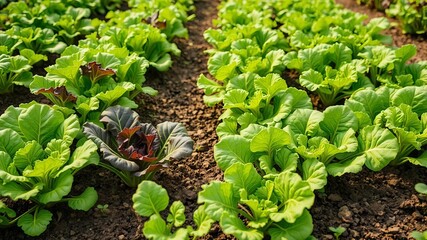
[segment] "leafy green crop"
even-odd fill
[[[204,206],[199,207],[193,214],[193,220],[197,227],[195,230],[192,226],[182,227],[186,220],[185,215],[185,208],[182,202],[178,201],[173,202],[170,206],[166,221],[165,221],[160,213],[166,209],[169,203],[169,197],[165,189],[153,182],[145,180],[138,185],[137,190],[131,199],[134,201],[133,207],[138,214],[145,217],[150,217],[149,220],[144,223],[143,232],[144,236],[150,239],[162,240],[173,239],[189,239],[189,235],[195,239],[207,234],[213,221],[204,211]]]
[[[416,34],[422,34],[426,33],[427,29],[427,6],[425,5],[425,1],[415,0],[394,0],[386,12],[389,16],[397,18],[402,24],[403,33]]]
[[[406,45],[399,48],[382,45],[392,43],[391,37],[382,35],[382,31],[391,27],[386,18],[377,18],[365,23],[367,16],[343,9],[332,1],[277,1],[230,0],[221,2],[218,19],[213,22],[220,29],[208,29],[203,36],[214,48],[207,51],[209,55],[208,70],[213,79],[200,75],[197,86],[205,91],[204,102],[210,106],[221,103],[225,110],[216,131],[220,141],[214,146],[214,157],[219,167],[225,171],[225,182],[212,182],[204,186],[198,201],[206,206],[205,210],[214,220],[218,221],[224,233],[233,235],[239,239],[262,239],[269,235],[273,238],[304,239],[310,237],[311,229],[301,229],[302,236],[287,235],[286,227],[293,229],[293,221],[299,217],[276,219],[273,213],[287,204],[266,196],[266,188],[270,187],[273,194],[278,192],[273,186],[279,180],[290,186],[283,175],[292,175],[293,183],[301,181],[308,185],[307,195],[326,186],[328,175],[340,176],[346,173],[357,173],[365,167],[377,172],[388,165],[398,165],[408,161],[424,167],[426,162],[425,146],[426,122],[425,96],[426,63],[410,60],[417,53],[414,45]],[[296,203],[299,215],[309,208],[310,204]],[[262,188],[262,196],[252,192],[257,187]],[[301,220],[308,227],[308,216]],[[272,226],[278,227],[281,231],[269,230]],[[310,95],[303,90],[314,92],[317,96]],[[303,191],[304,186],[292,188]],[[284,76],[293,77],[285,81]],[[237,177],[230,177],[231,171]],[[316,103],[319,98],[322,104]]]
[[[427,167],[425,160],[425,154],[421,153],[418,157],[410,154],[416,150],[421,151],[422,147],[427,144],[426,115],[427,109],[425,106],[427,90],[426,86],[411,86],[396,90],[385,87],[380,88],[376,91],[368,89],[356,92],[346,103],[355,113],[360,124],[368,126],[374,124],[380,127],[390,130],[398,143],[395,147],[397,154],[390,163],[394,165],[398,165],[408,161],[412,162],[413,164],[420,165]]]
[[[143,180],[150,179],[155,172],[161,168],[167,167],[169,161],[173,160],[179,160],[188,156],[192,153],[193,147],[193,141],[188,135],[183,125],[178,123],[170,122],[159,123],[156,128],[152,125],[147,123],[140,123],[138,114],[134,112],[130,109],[119,106],[114,106],[106,109],[101,115],[101,122],[106,125],[104,129],[95,124],[89,122],[84,125],[84,132],[87,137],[96,143],[103,155],[103,159],[109,163],[100,162],[100,166],[107,168],[119,176],[128,186],[135,187]]]
[[[74,209],[87,211],[97,202],[97,192],[89,186],[80,196],[67,196],[71,192],[74,176],[79,170],[90,164],[97,164],[99,160],[96,145],[91,141],[86,141],[73,150],[72,145],[75,138],[80,131],[80,127],[76,115],[66,115],[60,111],[48,106],[32,102],[17,108],[9,107],[0,117],[0,196],[9,198],[14,201],[21,200],[28,200],[32,207],[19,217],[3,204],[0,205],[2,214],[0,225],[7,226],[17,223],[27,235],[37,236],[44,232],[52,218],[52,214],[47,208],[53,204],[61,202],[68,202],[68,206]]]
[[[80,114],[80,123],[87,121],[99,122],[99,117],[102,111],[108,107],[114,105],[120,105],[134,108],[138,106],[132,100],[136,95],[142,92],[150,94],[156,94],[157,92],[151,88],[141,86],[145,81],[145,73],[149,63],[143,57],[139,57],[134,53],[131,55],[127,49],[116,47],[110,44],[100,44],[97,48],[70,46],[63,53],[60,58],[57,59],[56,64],[46,68],[47,76],[35,76],[29,87],[33,93],[40,93],[44,95],[58,106],[72,109]]]
[[[125,48],[138,55],[147,59],[151,65],[159,71],[166,71],[172,65],[171,54],[175,55],[179,55],[180,51],[175,44],[168,41],[165,35],[160,32],[160,30],[152,26],[145,24],[133,24],[122,28],[114,26],[109,27],[101,24],[100,31],[101,38],[89,38],[86,40],[81,42],[81,44],[95,47],[100,44],[106,45],[107,44],[111,44],[118,48]]]
[[[204,210],[209,217],[218,222],[225,233],[230,234],[239,239],[263,239],[265,234],[270,235],[272,239],[278,239],[282,238],[291,239],[305,239],[310,236],[313,228],[311,216],[306,209],[311,207],[314,201],[314,194],[308,182],[302,179],[298,174],[291,171],[285,171],[278,174],[274,180],[263,180],[251,163],[234,163],[225,171],[224,176],[225,182],[213,181],[206,185],[202,186],[203,190],[199,192],[198,203],[204,204]]]
[[[44,56],[39,54],[35,54],[32,50],[28,49],[22,49],[19,56],[11,56],[7,54],[0,54],[0,94],[6,93],[13,92],[13,85],[22,85],[28,87],[31,81],[33,76],[30,71],[33,65],[38,62],[42,60],[46,61],[48,59]]]

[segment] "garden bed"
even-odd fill
[[[206,64],[208,57],[203,51],[210,48],[203,38],[203,32],[212,25],[212,21],[216,16],[218,1],[195,1],[196,9],[196,19],[188,23],[189,40],[179,39],[175,41],[182,52],[181,56],[174,59],[174,64],[170,70],[164,73],[150,72],[147,76],[147,84],[160,91],[157,97],[143,97],[139,99],[141,106],[137,111],[142,117],[143,121],[155,124],[165,121],[183,122],[195,142],[195,150],[191,156],[185,160],[172,162],[170,168],[161,171],[154,180],[166,188],[172,200],[181,200],[186,207],[187,219],[191,219],[192,212],[197,208],[197,195],[202,185],[216,179],[222,179],[222,173],[216,165],[213,156],[213,146],[217,140],[215,129],[218,124],[218,118],[223,110],[219,107],[209,108],[203,102],[203,91],[197,88],[196,82],[199,75],[207,72]],[[314,226],[313,235],[320,239],[333,239],[332,232],[327,228],[342,226],[348,228],[340,239],[407,239],[412,230],[427,231],[427,200],[416,193],[413,187],[417,182],[427,182],[427,170],[408,164],[397,167],[387,167],[380,172],[364,170],[356,175],[348,174],[338,178],[329,177],[325,191],[317,194],[315,204],[311,209]],[[46,232],[36,239],[142,239],[142,225],[146,219],[136,215],[132,208],[132,195],[135,191],[123,184],[120,179],[110,172],[96,167],[90,167],[76,174],[75,191],[79,192],[86,186],[94,186],[99,195],[98,206],[86,212],[74,211],[58,203],[52,210],[53,219]],[[403,35],[395,28],[387,32],[392,35],[396,45],[412,43],[418,47],[418,59],[424,59],[427,54],[427,46],[423,38]],[[1,113],[8,105],[14,105],[34,99],[38,101],[48,102],[41,97],[32,95],[24,88],[17,88],[14,94],[1,96]],[[31,239],[22,233],[19,228],[2,229],[2,239]],[[218,227],[214,227],[205,239],[232,239],[220,231]],[[367,13],[370,17],[382,15],[363,7],[357,7],[353,10]],[[354,1],[338,1],[348,7],[354,6]]]

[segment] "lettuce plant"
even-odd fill
[[[225,93],[223,102],[225,111],[221,118],[224,121],[218,125],[217,132],[218,136],[230,135],[237,134],[252,124],[258,124],[264,126],[274,126],[279,127],[283,126],[283,121],[290,114],[297,109],[312,109],[313,106],[306,92],[292,88],[287,88],[286,83],[278,74],[270,74],[265,77],[261,77],[249,74],[243,74],[230,80],[229,86],[229,91]]]
[[[14,52],[17,47],[20,43],[18,41],[7,34],[3,32],[0,32],[0,54],[4,54],[13,55]]]
[[[21,29],[27,32],[26,36],[28,37],[31,29],[35,30],[34,36],[38,30],[43,30],[39,40],[50,39],[52,43],[57,43],[63,49],[50,47],[47,52],[54,52],[51,50],[55,49],[55,53],[60,53],[65,47],[64,42],[68,45],[74,43],[77,38],[88,34],[96,30],[95,21],[90,18],[92,5],[90,8],[83,8],[83,5],[75,6],[71,5],[70,2],[57,0],[51,1],[39,0],[41,1],[23,1],[11,3],[5,8],[1,10],[1,14],[7,15],[7,21],[5,21],[6,29],[14,28]],[[31,40],[36,41],[32,46],[42,43],[35,39],[27,39],[27,42]],[[47,50],[44,47],[37,50],[33,49],[37,52]],[[12,34],[20,33],[15,30]],[[41,42],[47,45],[48,41]],[[27,47],[30,43],[25,43]],[[49,36],[49,38],[43,36]]]
[[[45,56],[39,54],[35,54],[32,50],[28,49],[24,49],[20,51],[20,55],[15,56],[11,56],[7,54],[0,54],[0,94],[8,93],[13,91],[14,85],[22,85],[28,87],[31,81],[33,76],[31,72],[32,65],[42,60],[48,60]]]
[[[192,1],[172,1],[157,0],[153,1],[128,1],[131,10],[110,12],[106,15],[108,21],[100,25],[98,34],[101,38],[91,37],[87,41],[95,45],[102,43],[111,43],[119,47],[124,47],[147,59],[153,67],[160,71],[166,71],[172,64],[171,55],[179,56],[180,52],[175,43],[170,41],[175,37],[188,37],[188,32],[183,24],[193,18],[186,13],[194,7]]]
[[[14,26],[7,30],[6,33],[17,40],[20,44],[18,45],[18,49],[23,49],[27,48],[32,50],[37,53],[42,54],[56,53],[59,54],[65,49],[66,45],[65,43],[58,40],[55,33],[51,29],[47,28],[40,28],[26,27]]]
[[[143,58],[139,57],[135,54],[130,54],[126,49],[114,47],[112,44],[101,44],[95,48],[71,46],[64,51],[60,58],[57,59],[56,64],[46,68],[47,76],[35,76],[29,87],[33,93],[46,95],[45,96],[58,106],[68,108],[79,113],[80,122],[91,121],[98,122],[100,113],[108,107],[116,104],[135,108],[137,106],[132,99],[141,92],[152,94],[158,93],[150,87],[141,87],[145,80],[145,73],[149,63]]]
[[[135,187],[143,180],[151,178],[155,172],[161,168],[167,167],[169,161],[173,160],[179,160],[188,156],[192,153],[193,147],[193,141],[188,135],[183,125],[179,123],[169,122],[160,123],[155,127],[148,123],[140,123],[138,114],[130,109],[119,106],[114,106],[106,109],[101,115],[101,120],[104,128],[89,122],[84,125],[83,131],[85,135],[96,143],[102,153],[104,161],[101,161],[99,165],[108,169],[118,175],[128,186]]]
[[[187,21],[191,20],[195,15],[188,15],[188,11],[194,10],[193,0],[172,1],[168,0],[158,0],[148,1],[132,0],[127,3],[133,10],[125,12],[131,15],[135,15],[135,13],[139,13],[143,15],[143,18],[146,23],[156,26],[156,23],[162,23],[160,29],[166,35],[168,40],[171,40],[175,37],[188,37],[188,31],[184,25]]]
[[[383,87],[376,90],[367,89],[356,92],[351,98],[346,101],[346,105],[350,107],[356,115],[359,122],[365,126],[369,126],[373,124],[392,132],[395,139],[398,143],[395,147],[397,154],[390,164],[397,165],[409,161],[417,165],[427,166],[425,160],[425,153],[413,155],[417,151],[421,151],[423,146],[427,144],[426,116],[427,108],[426,109],[427,90],[427,86],[410,86],[400,89],[394,89]]]
[[[1,221],[0,225],[9,226],[16,223],[27,235],[37,236],[45,231],[53,215],[47,208],[57,203],[66,202],[70,208],[88,211],[97,201],[97,192],[89,186],[80,196],[68,196],[71,192],[74,176],[79,170],[90,164],[97,164],[99,160],[96,144],[89,140],[74,148],[73,141],[81,129],[76,115],[67,115],[60,111],[48,106],[33,102],[16,108],[11,105],[0,118],[0,196],[9,198],[13,201],[28,200],[31,207],[25,212],[18,216],[1,203]]]
[[[109,27],[106,25],[101,25],[99,35],[102,36],[98,39],[94,38],[90,38],[86,41],[93,45],[104,44],[113,44],[118,47],[123,47],[147,59],[151,65],[159,71],[166,71],[172,64],[171,55],[179,56],[181,52],[175,44],[168,41],[165,35],[160,32],[160,30],[150,25],[137,23],[132,23],[131,25],[121,28],[114,26]]]
[[[185,220],[185,207],[181,201],[176,201],[172,203],[169,209],[169,214],[167,215],[166,222],[162,217],[161,212],[165,210],[169,203],[169,197],[167,191],[157,184],[151,181],[143,180],[138,186],[137,190],[131,199],[134,201],[133,207],[138,214],[145,217],[150,217],[149,220],[144,223],[143,232],[144,236],[149,239],[189,239],[189,235],[194,239],[206,235],[210,229],[213,220],[205,213],[204,206],[200,206],[193,214],[193,219],[198,229],[195,229],[191,226],[183,227]],[[149,202],[154,204],[146,204]]]
[[[219,223],[224,233],[233,235],[238,239],[264,239],[265,235],[269,235],[273,239],[290,239],[295,240],[308,238],[311,234],[313,227],[311,216],[306,209],[311,207],[314,202],[314,194],[308,182],[302,179],[298,174],[291,171],[284,171],[279,174],[272,180],[266,180],[261,177],[253,165],[249,163],[233,163],[224,173],[224,182],[214,181],[202,186],[203,191],[199,192],[198,203],[204,204],[204,210],[208,216]]]
[[[424,1],[416,0],[394,0],[390,7],[386,11],[387,15],[397,18],[402,24],[402,29],[403,33],[416,34],[422,34],[426,33],[427,27],[427,22],[426,17],[427,7]]]

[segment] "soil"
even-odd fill
[[[212,26],[212,21],[216,16],[218,0],[196,0],[196,19],[188,24],[190,39],[179,39],[175,41],[182,52],[181,56],[174,59],[174,65],[168,72],[162,73],[149,72],[146,83],[158,90],[160,95],[153,97],[140,97],[141,107],[137,110],[144,121],[156,124],[165,121],[183,122],[195,142],[195,150],[191,157],[181,161],[172,162],[170,167],[159,172],[154,180],[168,190],[171,201],[181,200],[186,207],[187,220],[191,220],[191,215],[197,206],[197,194],[203,184],[216,179],[221,181],[222,175],[213,158],[213,146],[217,140],[215,129],[218,124],[218,118],[222,111],[221,107],[210,108],[203,104],[203,92],[197,88],[196,81],[199,75],[207,72],[206,64],[208,57],[203,51],[211,47],[203,40],[203,31]],[[311,210],[314,226],[313,235],[320,239],[333,239],[333,233],[327,228],[342,226],[347,229],[339,239],[408,239],[410,232],[417,230],[422,231],[427,230],[427,199],[415,192],[414,185],[419,182],[427,182],[427,170],[408,164],[396,167],[388,167],[379,173],[365,170],[358,174],[348,174],[338,178],[329,178],[327,187],[323,191],[316,194],[316,201]],[[73,192],[78,193],[88,186],[95,187],[99,195],[98,206],[86,212],[73,211],[64,205],[59,204],[50,210],[55,214],[46,232],[36,238],[30,238],[24,235],[20,229],[16,227],[1,230],[0,239],[143,239],[142,229],[145,219],[134,213],[131,200],[134,190],[126,186],[114,174],[98,167],[89,167],[76,174]],[[0,96],[0,112],[4,111],[7,106],[35,100],[43,102],[47,102],[43,97],[31,95],[27,89],[17,87],[14,94]],[[392,35],[397,46],[408,43],[416,44],[419,50],[418,59],[426,59],[427,49],[425,39],[401,34],[396,27],[387,32]],[[345,6],[359,12],[367,13],[372,18],[383,14],[356,5],[354,1],[346,0],[338,0]],[[234,239],[223,234],[218,226],[214,226],[208,236],[202,239]]]

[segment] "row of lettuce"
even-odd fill
[[[224,181],[215,181],[203,186],[203,190],[199,194],[198,201],[212,222],[218,222],[224,233],[232,235],[238,239],[264,239],[267,235],[274,239],[313,239],[312,233],[313,229],[312,218],[308,210],[314,203],[315,191],[323,189],[327,183],[327,177],[359,172],[365,167],[374,171],[379,171],[388,165],[398,165],[407,162],[427,167],[427,79],[427,62],[414,62],[411,58],[416,55],[416,47],[412,45],[397,47],[390,46],[391,38],[380,33],[391,25],[385,18],[377,18],[365,23],[367,17],[344,9],[330,0],[314,1],[228,0],[221,3],[215,29],[205,31],[205,38],[213,47],[209,52],[208,70],[214,81],[201,74],[197,85],[205,91],[204,101],[208,105],[222,104],[225,110],[217,129],[219,141],[214,148],[215,161],[224,172]]]
[[[398,19],[402,27],[402,31],[405,33],[414,34],[425,34],[427,30],[427,2],[423,0],[392,0],[388,1],[380,0],[357,0],[356,2],[362,5],[366,5],[386,13],[390,17]]]
[[[87,187],[82,193],[72,189],[75,173],[90,165],[98,165],[114,172],[129,186],[135,187],[144,179],[150,179],[157,170],[168,165],[171,159],[181,159],[190,155],[193,149],[193,142],[182,123],[166,122],[156,125],[140,122],[138,114],[130,109],[139,107],[134,100],[139,93],[155,95],[158,91],[144,86],[146,71],[150,68],[160,71],[167,71],[172,64],[171,55],[179,55],[180,51],[171,40],[175,37],[188,37],[188,31],[183,25],[194,17],[187,14],[194,10],[193,2],[189,0],[172,1],[168,0],[143,1],[133,0],[125,2],[116,0],[74,1],[63,0],[49,1],[40,0],[11,2],[0,11],[0,93],[12,93],[14,84],[29,87],[33,94],[42,94],[52,102],[51,106],[34,102],[8,107],[0,117],[0,228],[19,225],[26,235],[37,236],[45,231],[53,216],[49,208],[58,203],[65,202],[72,209],[88,211],[96,202],[99,196],[93,187]],[[26,200],[28,208],[24,212],[17,202]],[[45,72],[39,70],[50,62],[56,62],[44,68]],[[38,69],[37,74],[31,72]]]

